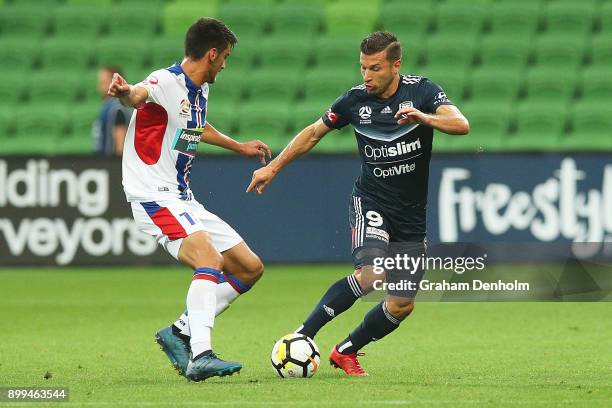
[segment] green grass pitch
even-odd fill
[[[368,378],[348,378],[327,364],[327,352],[357,324],[373,303],[360,302],[322,330],[316,339],[324,362],[314,378],[285,380],[275,377],[268,358],[275,339],[295,329],[331,282],[350,272],[350,266],[270,266],[259,284],[217,319],[212,345],[222,357],[243,362],[242,374],[192,383],[177,375],[153,340],[154,331],[174,320],[182,310],[191,273],[183,268],[76,269],[24,269],[0,270],[0,386],[70,387],[70,401],[64,406],[183,407],[275,407],[373,407],[378,406],[489,407],[612,407],[612,318],[611,303],[418,303],[414,313],[394,334],[367,347],[361,361],[370,374]],[[46,406],[40,403],[18,406]],[[16,404],[0,403],[0,408]],[[63,404],[45,404],[56,408]]]

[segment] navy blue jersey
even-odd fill
[[[387,100],[368,94],[364,85],[356,86],[337,99],[321,119],[330,128],[339,129],[350,124],[354,129],[362,162],[361,173],[355,184],[354,194],[371,198],[381,205],[397,211],[420,209],[426,208],[430,157],[432,148],[433,128],[418,124],[399,125],[394,116],[399,109],[405,107],[413,107],[425,113],[434,113],[439,106],[452,104],[441,87],[424,77],[407,75],[401,75],[397,92]]]

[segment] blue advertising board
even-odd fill
[[[540,244],[554,244],[563,251],[572,242],[590,242],[585,255],[603,254],[611,259],[612,225],[612,155],[589,153],[433,155],[429,182],[428,242],[494,243],[527,244],[531,245],[527,251],[514,251],[515,259],[532,260],[535,252],[545,259],[549,256]],[[121,164],[119,160],[87,157],[23,158],[0,158],[0,265],[48,264],[52,265],[151,264],[173,262],[158,249],[154,239],[139,232],[134,224],[121,187]],[[233,156],[201,156],[195,162],[191,177],[191,185],[196,197],[204,206],[224,219],[238,231],[266,263],[350,262],[350,232],[348,218],[348,205],[353,184],[360,171],[360,162],[356,156],[310,154],[296,161],[283,170],[261,195],[245,193],[253,171],[260,166],[256,161]]]

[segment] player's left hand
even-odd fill
[[[271,182],[274,177],[275,177],[276,173],[271,166],[266,166],[254,171],[251,182],[245,191],[248,193],[255,190],[258,194],[262,194],[267,185]]]
[[[428,115],[413,107],[407,107],[399,110],[395,115],[398,124],[402,125],[415,123],[426,124],[429,118]]]
[[[271,158],[272,154],[270,149],[266,144],[259,140],[256,140],[247,142],[241,144],[240,154],[250,158],[255,157],[259,157],[261,163],[266,165],[266,157]]]

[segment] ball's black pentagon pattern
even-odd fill
[[[320,357],[320,353],[316,349],[312,341],[305,335],[298,335],[288,339],[282,339],[282,342],[285,346],[286,351],[284,360],[275,363],[273,358],[271,360],[272,364],[280,377],[285,378],[285,376],[282,371],[288,363],[291,363],[302,369],[302,377],[308,377],[308,368],[316,357]],[[293,343],[299,342],[300,341],[305,341],[310,349],[307,361],[301,361],[291,356],[291,347]]]
[[[306,336],[302,335],[303,336],[296,337],[289,339],[284,339],[283,342],[286,346],[286,357],[283,363],[283,368],[289,361],[297,366],[302,368],[302,377],[307,377],[308,373],[308,366],[310,365],[310,361],[301,361],[295,358],[291,357],[291,344],[300,341],[305,341],[310,344]]]
[[[284,364],[275,364],[274,360],[272,359],[271,358],[271,363],[274,368],[277,372],[278,374],[281,378],[285,378],[281,370],[282,367],[283,369]]]
[[[308,343],[311,350],[312,351],[310,356],[313,360],[316,356],[318,356],[320,357],[320,353],[316,350],[314,343],[310,341],[306,338],[306,342]]]

